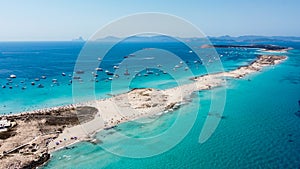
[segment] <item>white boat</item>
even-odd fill
[[[12,75],[11,73],[10,78],[16,78],[17,76],[13,74]]]
[[[98,67],[94,69],[97,71],[103,71],[103,69]]]
[[[113,69],[119,69],[119,67],[115,65],[114,67],[113,65]]]

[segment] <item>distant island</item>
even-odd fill
[[[71,40],[73,41],[84,42],[86,40],[82,39],[84,38],[80,36],[77,38]]]
[[[252,45],[203,45],[202,48],[255,48],[253,49],[257,48],[260,49],[267,51],[274,52],[284,52],[291,49],[291,48],[281,46],[273,45],[269,45],[257,44],[259,45],[254,44]]]
[[[288,36],[259,36],[255,35],[239,36],[235,37],[227,35],[226,36],[222,36],[216,37],[210,36],[204,37],[204,38],[209,40],[212,42],[226,42],[239,43],[243,42],[248,43],[254,43],[252,44],[258,43],[267,42],[266,43],[282,41],[283,42],[300,42],[300,37]],[[165,37],[169,37],[167,35],[163,36],[164,35],[154,35],[152,36],[136,36],[130,38],[130,41],[135,42],[145,41],[150,40],[150,38],[148,37],[151,37],[151,42],[152,41],[156,41],[160,42],[162,41],[169,40]],[[109,36],[101,38],[95,40],[97,41],[108,42],[113,42],[118,41],[123,39],[123,37]],[[183,41],[197,41],[203,39],[203,38],[195,37],[175,37],[173,38],[179,39]]]

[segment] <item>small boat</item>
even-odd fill
[[[167,72],[165,71],[163,71],[163,74],[167,74]]]
[[[189,53],[193,53],[192,49],[191,51],[190,49]]]
[[[98,59],[98,61],[101,61],[102,60],[99,56]]]
[[[129,73],[127,67],[126,70],[124,73],[125,76],[127,76],[131,74]]]
[[[190,68],[187,67],[186,66],[184,70],[186,71]]]
[[[12,89],[14,87],[10,86],[9,85],[9,89]]]
[[[148,74],[153,74],[155,72],[148,70],[145,72]]]
[[[2,85],[2,88],[6,88],[6,86],[4,85]]]
[[[26,88],[26,86],[24,86],[23,85],[22,90],[25,90]]]
[[[108,80],[113,80],[113,78],[111,77],[109,77]]]
[[[74,73],[79,74],[84,74],[84,71],[82,70],[78,70]]]
[[[128,58],[128,56],[124,56],[124,58]]]
[[[106,70],[105,69],[105,73],[108,73],[110,71]]]
[[[39,85],[36,87],[40,88],[44,88],[45,87],[41,84],[37,84]]]
[[[111,72],[108,72],[105,74],[110,75],[115,75]]]
[[[74,76],[73,79],[77,79],[77,80],[82,78],[78,76]]]
[[[40,79],[38,78],[33,79],[36,81],[40,81]]]
[[[66,76],[66,75],[63,71],[62,76]]]
[[[52,79],[53,84],[54,83],[57,83],[57,79]]]
[[[98,67],[94,69],[97,71],[103,71],[103,69],[102,68],[98,68]]]
[[[119,69],[119,67],[115,65],[114,67],[113,65],[113,69]]]
[[[31,82],[31,85],[35,85],[35,82]]]
[[[93,74],[94,77],[98,77],[98,74]]]
[[[180,68],[180,66],[179,65],[175,65],[175,68]]]
[[[157,67],[162,67],[162,65],[160,64],[158,64]]]
[[[48,77],[45,76],[41,76],[42,79],[46,79]]]
[[[17,76],[13,74],[12,75],[11,73],[10,78],[16,78]]]

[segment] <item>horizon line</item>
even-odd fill
[[[249,34],[234,36],[226,34],[219,36],[206,36],[203,38],[224,38],[226,37],[235,38],[248,37],[246,36],[253,37],[257,37],[274,38],[278,37],[289,38],[300,38],[300,36],[296,35],[261,35]],[[53,40],[49,39],[37,40],[0,40],[0,44],[2,42],[85,42],[89,41],[88,39],[84,39],[80,40],[75,38],[76,39],[67,39]],[[104,39],[108,38],[111,38],[122,39],[126,37],[120,37],[108,35],[104,38],[102,38],[94,41],[106,40]],[[202,37],[176,37],[174,38],[187,39],[199,39]],[[146,36],[139,36],[142,37],[148,37]],[[157,35],[155,36],[159,36],[161,35]],[[81,37],[80,35],[79,37]],[[154,35],[153,37],[155,37]]]

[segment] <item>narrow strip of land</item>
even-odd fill
[[[223,85],[226,78],[242,78],[246,75],[260,71],[265,67],[278,64],[287,58],[286,56],[262,55],[249,65],[240,67],[232,71],[205,75],[193,78],[194,81],[192,83],[165,90],[158,90],[150,88],[138,89],[134,89],[126,93],[114,96],[110,98],[80,104],[64,106],[27,112],[16,115],[11,115],[4,117],[8,120],[15,121],[18,125],[9,130],[4,133],[0,133],[1,144],[0,149],[2,156],[0,168],[21,168],[30,165],[40,165],[49,153],[79,141],[86,140],[91,140],[90,136],[100,130],[112,128],[117,125],[124,122],[159,113],[172,111],[189,101],[191,94],[196,91],[207,90]],[[9,153],[9,157],[6,153],[11,150],[16,150]],[[39,136],[33,142],[31,140]]]

